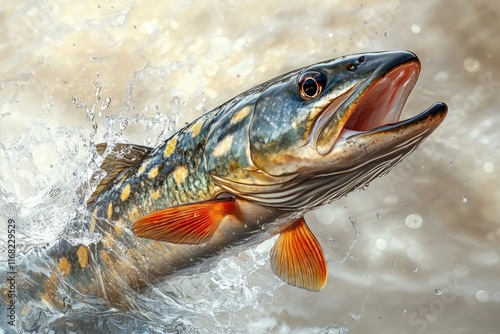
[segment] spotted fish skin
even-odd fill
[[[207,135],[221,110],[216,110],[203,116],[177,133],[160,146],[153,150],[136,166],[125,169],[107,189],[96,197],[89,206],[89,210],[92,214],[91,220],[86,226],[87,233],[97,233],[102,236],[100,242],[88,246],[80,245],[71,245],[63,239],[58,246],[51,249],[51,255],[57,263],[58,270],[65,281],[82,294],[95,295],[114,305],[122,306],[122,295],[132,290],[136,290],[155,281],[157,277],[161,277],[177,271],[181,266],[165,258],[163,264],[156,266],[150,261],[150,268],[143,270],[149,258],[154,258],[154,254],[163,255],[172,251],[173,245],[138,238],[130,232],[130,225],[142,216],[167,206],[171,206],[214,198],[220,190],[208,175],[202,153]],[[52,296],[51,304],[61,304],[56,300],[58,296]]]
[[[88,246],[80,245],[72,245],[63,239],[50,252],[51,256],[57,263],[57,270],[62,278],[80,294],[97,296],[115,307],[131,307],[123,296],[134,292],[182,269],[202,261],[216,252],[228,247],[227,238],[214,238],[214,242],[202,248],[198,246],[171,244],[138,238],[130,232],[131,224],[146,214],[165,207],[213,199],[224,190],[216,185],[208,173],[205,153],[207,139],[216,124],[224,122],[223,118],[234,119],[233,115],[239,111],[238,107],[242,104],[246,106],[255,94],[246,94],[237,97],[218,108],[202,116],[182,129],[143,158],[139,164],[124,170],[106,189],[92,200],[88,208],[92,215],[90,221],[86,226],[87,233],[97,233],[102,236],[100,242]],[[253,233],[261,224],[249,224],[238,234],[251,239]],[[44,294],[44,298],[54,305],[61,305],[61,296]],[[51,287],[54,283],[54,276],[45,283]],[[243,225],[238,220],[236,230],[241,230]],[[230,157],[225,155],[225,161],[229,162]],[[130,149],[123,146],[122,151]],[[263,239],[256,238],[255,243]],[[253,209],[254,214],[260,209]]]
[[[49,251],[54,266],[41,285],[38,295],[51,304],[59,307],[63,304],[57,288],[61,282],[75,296],[94,296],[116,307],[133,307],[136,294],[144,287],[162,281],[168,276],[211,259],[222,251],[230,249],[238,251],[279,234],[270,256],[272,270],[287,283],[316,292],[327,283],[327,265],[321,246],[307,226],[303,216],[305,212],[332,201],[384,174],[414,150],[444,119],[447,109],[445,103],[437,103],[419,115],[398,123],[401,110],[420,72],[420,64],[415,54],[405,51],[353,55],[330,60],[290,72],[249,90],[192,122],[155,149],[124,144],[117,145],[118,150],[106,149],[103,168],[108,174],[87,204],[92,217],[85,225],[84,233],[97,233],[100,241],[89,245],[71,244],[64,240]]]

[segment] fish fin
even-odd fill
[[[319,243],[306,224],[304,218],[301,217],[289,227],[282,232],[276,241],[270,253],[271,267],[275,274],[287,283],[298,287],[313,291],[319,291],[325,286],[327,279],[327,266],[323,251]]]
[[[144,216],[134,223],[132,227],[132,232],[138,236],[144,238],[181,244],[201,244],[206,242],[212,237],[222,220],[225,216],[233,213],[235,205],[235,198],[220,198],[201,202],[176,206],[163,209]]]
[[[114,146],[109,154],[105,158],[100,168],[105,171],[106,175],[101,181],[87,202],[87,206],[94,202],[98,195],[106,189],[122,172],[128,168],[135,167],[151,152],[152,148],[133,144],[118,143]],[[102,155],[106,151],[107,145],[106,143],[102,143],[95,146],[98,154]]]

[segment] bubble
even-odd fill
[[[411,213],[413,214],[408,215],[405,220],[405,224],[410,228],[414,229],[418,229],[422,227],[423,223],[423,220],[421,216],[415,213]]]
[[[447,81],[449,77],[447,73],[443,71],[439,71],[435,76],[435,80],[439,82],[443,82]]]
[[[413,272],[416,272],[414,273],[418,272],[418,268],[416,266],[414,269],[413,267]]]
[[[480,62],[476,59],[472,58],[468,58],[464,60],[463,65],[465,69],[469,72],[473,72],[478,71],[481,65]]]
[[[434,291],[435,295],[439,296],[442,295],[442,289],[440,288],[436,288]]]
[[[388,32],[384,32],[384,37],[386,37],[386,39],[389,35],[389,33]]]
[[[331,244],[335,243],[334,242],[334,238],[329,238],[328,242]]]
[[[381,322],[381,318],[380,315],[377,319],[377,322]]]
[[[467,196],[464,195],[461,199],[461,202],[464,204],[468,202],[468,200]]]
[[[378,239],[376,242],[376,247],[381,250],[383,250],[387,248],[387,242],[383,239]]]
[[[412,24],[411,29],[414,34],[418,34],[419,33],[421,29],[419,25],[415,24]]]
[[[377,212],[376,215],[377,219],[381,219],[382,218],[382,214],[379,212]]]
[[[493,163],[489,161],[487,162],[485,162],[483,166],[484,170],[488,173],[493,173],[495,169],[495,167]]]
[[[407,313],[407,309],[405,308],[404,308],[400,311],[402,311],[402,314],[406,314]]]
[[[489,301],[489,296],[487,292],[483,290],[479,290],[476,294],[476,300],[480,302],[485,303]]]

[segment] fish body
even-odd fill
[[[284,281],[302,288],[318,291],[326,284],[327,274],[326,262],[320,245],[308,228],[303,217],[304,213],[341,197],[355,189],[363,187],[376,177],[386,173],[419,145],[444,120],[447,110],[445,103],[437,103],[419,115],[398,123],[402,108],[418,76],[420,65],[416,56],[407,50],[353,55],[330,60],[290,72],[251,89],[195,120],[154,149],[130,144],[100,145],[97,151],[105,156],[102,168],[108,173],[87,203],[91,218],[85,226],[84,233],[98,233],[100,240],[89,245],[75,245],[63,240],[49,252],[55,268],[41,285],[43,289],[38,294],[52,305],[61,305],[56,287],[61,281],[77,295],[92,295],[118,307],[130,306],[135,292],[185,268],[197,265],[228,249],[247,247],[279,234],[270,256],[272,269]]]

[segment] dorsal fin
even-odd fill
[[[105,171],[106,175],[100,182],[96,189],[87,202],[87,205],[92,204],[100,193],[104,191],[112,181],[126,169],[137,166],[144,158],[146,156],[151,152],[152,148],[144,146],[131,144],[119,143],[113,147],[111,152],[106,156],[100,168]],[[96,152],[101,155],[105,153],[107,147],[107,143],[103,143],[96,145]]]

